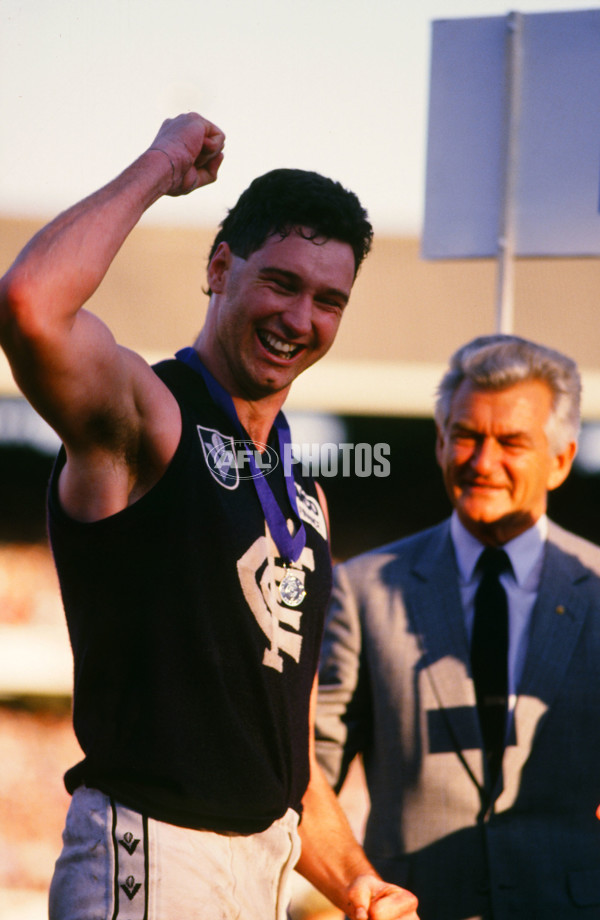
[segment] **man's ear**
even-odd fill
[[[554,456],[551,470],[549,475],[547,489],[551,490],[555,489],[565,481],[570,472],[577,449],[577,442],[571,441],[563,451]]]
[[[445,444],[445,440],[443,432],[436,422],[436,437],[435,454],[438,465],[443,469],[443,455]]]
[[[223,241],[219,243],[210,261],[207,271],[207,277],[210,290],[215,293],[222,293],[224,286],[226,273],[231,265],[233,256],[228,243]]]

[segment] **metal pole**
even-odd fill
[[[506,100],[504,124],[504,138],[505,142],[503,162],[504,166],[498,248],[496,304],[496,331],[503,333],[512,333],[514,328],[514,266],[516,239],[516,188],[518,164],[518,130],[519,126],[522,70],[522,14],[511,12],[507,18],[506,57]]]

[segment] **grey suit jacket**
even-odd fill
[[[339,788],[352,757],[362,753],[371,801],[364,848],[384,878],[413,890],[420,897],[420,920],[454,920],[483,917],[498,920],[562,920],[600,916],[600,821],[595,815],[600,799],[600,549],[551,523],[537,602],[533,614],[528,654],[515,708],[514,731],[503,760],[503,779],[492,792],[493,807],[486,806],[486,778],[455,559],[447,522],[338,566],[323,645],[317,725],[317,754],[332,784]]]

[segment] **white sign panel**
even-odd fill
[[[440,20],[433,23],[425,217],[422,252],[426,258],[492,257],[498,254],[505,193],[507,110],[516,104],[519,115],[513,147],[514,185],[514,254],[522,256],[571,256],[600,254],[600,10],[575,12],[521,15],[518,44],[519,78],[509,99],[507,75],[507,37],[511,17]]]

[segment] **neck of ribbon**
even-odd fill
[[[304,548],[306,540],[305,528],[298,511],[294,478],[291,472],[286,469],[286,460],[292,456],[288,447],[291,443],[290,429],[284,414],[280,410],[274,422],[278,440],[280,461],[284,463],[284,479],[296,529],[294,535],[290,534],[286,519],[269,485],[265,476],[256,463],[253,446],[248,450],[247,457],[255,488],[270,532],[284,560],[289,563],[296,561]],[[177,352],[175,357],[190,367],[202,376],[213,401],[223,410],[232,423],[236,432],[246,444],[252,440],[240,422],[231,396],[206,368],[193,347],[187,347]]]

